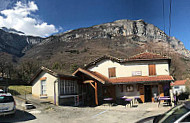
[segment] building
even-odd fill
[[[177,94],[175,93],[180,94],[186,91],[185,84],[187,80],[177,80],[179,81],[175,81],[174,83],[171,83],[172,90],[174,94]]]
[[[57,73],[47,68],[43,67],[41,67],[36,74],[31,80],[30,82],[32,86],[32,95],[40,99],[47,100],[57,105],[77,105],[76,103],[78,95],[78,90],[79,92],[78,85],[78,81],[77,77],[60,74]]]
[[[102,103],[103,99],[107,97],[111,97],[115,100],[119,99],[123,96],[139,96],[142,102],[149,102],[154,101],[154,96],[169,96],[170,82],[173,82],[173,78],[174,77],[170,76],[169,70],[171,59],[161,55],[147,52],[144,52],[131,57],[127,59],[120,59],[106,55],[88,64],[84,69],[80,68],[73,73],[73,75],[78,77],[82,86],[82,94],[85,101],[86,102],[97,105]]]

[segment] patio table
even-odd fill
[[[123,96],[123,98],[128,99],[132,99],[132,104],[135,104],[135,101],[136,103],[139,98],[140,100],[140,96]]]
[[[128,102],[130,104],[130,108],[131,106],[132,99],[125,99],[126,104],[125,105],[125,109]],[[132,103],[132,105],[133,105],[133,104]]]
[[[140,96],[135,96],[134,99],[135,102],[138,103],[138,99],[140,99]]]
[[[162,100],[167,101],[168,105],[171,103],[171,98],[169,96],[165,96],[163,97],[159,97],[158,100],[159,101],[158,106],[159,107],[161,99]]]
[[[127,101],[124,99],[130,99],[130,103],[132,104],[132,107],[134,103],[135,105],[136,100],[140,98],[139,96],[124,96],[120,98],[125,100],[123,101]]]

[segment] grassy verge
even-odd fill
[[[186,101],[190,101],[190,99],[186,99]]]
[[[8,88],[8,92],[12,94],[13,95],[20,95],[31,94],[32,92],[32,86],[26,86],[20,85],[18,86],[9,86]]]

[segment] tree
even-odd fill
[[[39,66],[38,62],[31,60],[25,60],[27,61],[23,61],[22,64],[20,64],[17,71],[18,73],[18,78],[20,78],[23,82],[27,83],[39,68]]]

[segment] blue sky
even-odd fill
[[[33,9],[28,16],[36,20],[35,23],[46,23],[46,25],[39,25],[39,27],[35,27],[33,31],[41,29],[41,32],[43,32],[42,36],[47,36],[51,34],[68,30],[76,29],[82,27],[88,27],[94,25],[110,22],[121,19],[129,19],[134,20],[141,19],[145,20],[145,22],[153,24],[162,30],[164,30],[163,11],[162,0],[33,0],[35,5],[37,6],[37,9]],[[190,30],[190,0],[172,0],[172,19],[171,36],[175,37],[183,42],[186,48],[190,50],[190,34],[189,36]],[[12,9],[15,5],[18,0],[0,0],[0,11],[7,9]],[[169,25],[169,0],[164,0],[165,6],[165,31],[168,35]],[[22,3],[28,4],[29,0],[21,0],[21,4]],[[16,27],[20,29],[20,25]],[[27,23],[28,25],[32,23]],[[27,32],[29,34],[32,32]],[[34,8],[35,6],[30,7]]]

